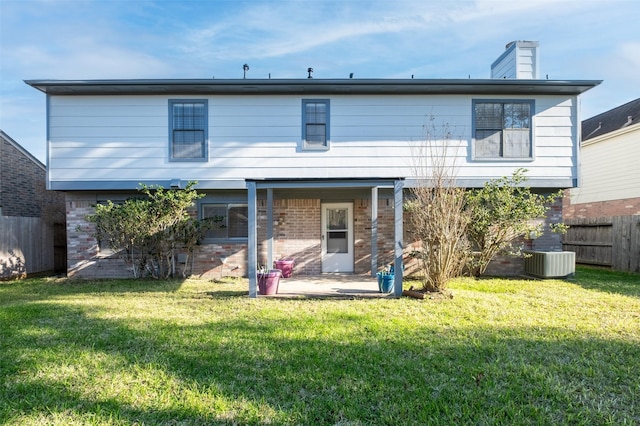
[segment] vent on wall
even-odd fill
[[[575,275],[575,252],[566,251],[558,252],[525,251],[524,265],[525,273],[536,277],[545,278],[557,278],[571,276]]]

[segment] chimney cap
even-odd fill
[[[505,50],[509,49],[509,48],[515,44],[519,45],[520,46],[535,47],[539,47],[539,42],[535,41],[523,40],[516,40],[510,42],[505,45]]]

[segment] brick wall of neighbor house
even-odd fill
[[[28,274],[63,273],[66,268],[65,254],[66,250],[66,237],[64,232],[65,212],[64,193],[46,190],[46,172],[43,166],[29,154],[20,148],[19,144],[0,130],[0,214],[7,217],[30,218],[39,218],[40,222],[39,226],[43,225],[42,235],[24,235],[17,239],[21,241],[22,262],[26,262]],[[11,239],[13,245],[17,240]]]
[[[3,216],[39,217],[52,216],[46,222],[51,223],[64,223],[63,207],[64,203],[64,193],[46,190],[46,172],[20,151],[8,141],[2,138],[0,148],[0,204]]]
[[[640,198],[632,198],[575,204],[571,204],[570,195],[567,193],[564,198],[563,213],[565,219],[582,218],[591,218],[604,217],[619,216],[640,215]]]

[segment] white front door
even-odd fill
[[[352,203],[325,203],[321,205],[322,247],[322,273],[338,272],[345,273],[352,273],[354,269],[353,207]]]

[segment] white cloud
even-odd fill
[[[420,3],[400,2],[390,3],[371,2],[366,9],[359,8],[357,14],[352,11],[354,4],[347,2],[329,2],[332,11],[322,10],[324,4],[295,2],[277,3],[279,7],[252,5],[221,22],[188,31],[183,38],[188,42],[174,44],[177,48],[206,59],[273,58],[313,51],[317,48],[341,42],[349,43],[361,37],[410,32],[419,33],[428,29],[437,21],[442,19],[440,13],[421,13],[419,9],[411,6]]]
[[[632,80],[640,84],[640,40],[636,41],[626,42],[618,46],[614,52],[614,56],[617,60],[619,66],[614,68],[618,71],[621,78]],[[639,86],[637,84],[632,86],[637,90]]]

